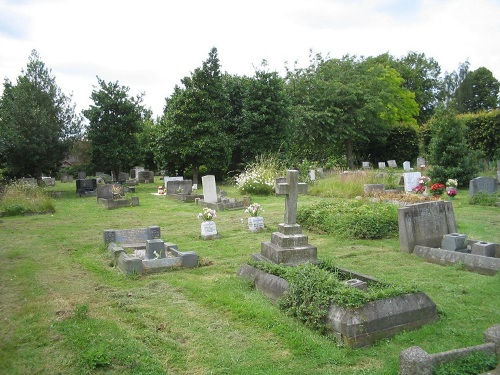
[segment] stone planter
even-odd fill
[[[257,216],[259,217],[249,217],[248,220],[248,226],[250,231],[253,232],[257,232],[264,229],[264,221],[263,217]]]

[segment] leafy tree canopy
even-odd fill
[[[476,112],[497,108],[499,100],[500,83],[493,75],[491,71],[484,67],[481,67],[476,70],[468,73],[458,87],[455,93],[455,107],[459,113]]]
[[[75,112],[75,107],[71,103],[71,99],[62,93],[50,71],[41,60],[39,55],[34,49],[29,58],[27,68],[17,79],[16,84],[12,84],[7,78],[4,82],[4,90],[0,103],[0,163],[12,177],[24,177],[29,176],[40,177],[43,173],[52,174],[56,172],[72,144],[80,135],[82,120]]]
[[[82,112],[89,121],[87,132],[87,137],[90,143],[90,161],[97,170],[111,171],[117,180],[120,171],[127,171],[141,160],[142,152],[137,138],[141,132],[144,119],[147,113],[142,106],[142,94],[135,97],[128,96],[129,87],[120,86],[118,82],[107,82],[97,77],[99,87],[95,87],[91,95],[94,104]]]

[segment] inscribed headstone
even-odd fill
[[[400,246],[402,251],[411,253],[416,245],[437,248],[441,247],[441,242],[444,235],[457,232],[457,228],[452,203],[448,201],[437,201],[427,202],[405,206],[398,209],[398,219]]]
[[[384,162],[378,162],[378,168],[381,169],[385,169],[386,167],[386,163]]]
[[[213,175],[207,175],[202,177],[202,183],[203,189],[204,201],[210,203],[217,203],[217,192],[216,187],[215,176]]]
[[[188,195],[192,193],[192,180],[171,180],[173,181],[168,181],[167,188],[166,186],[167,192],[167,194],[184,194]]]
[[[404,163],[403,161],[403,167],[404,171],[410,171],[411,169],[411,165],[409,161],[405,161]]]
[[[478,191],[483,191],[489,194],[493,194],[497,192],[498,188],[498,182],[495,178],[489,177],[478,177],[471,180],[469,184],[469,195],[474,196]]]
[[[177,176],[173,177],[165,176],[164,179],[165,188],[168,190],[168,185],[167,185],[169,181],[182,181],[183,179],[183,177],[181,176]]]
[[[388,162],[387,160],[387,165],[392,168],[397,168],[397,164],[395,160],[389,160]]]
[[[153,183],[154,181],[154,172],[145,170],[138,172],[138,175],[137,179],[139,183]]]
[[[419,184],[419,180],[421,176],[421,172],[405,172],[407,173],[403,173],[404,184],[404,188],[405,192],[410,192]]]
[[[365,169],[369,169],[370,167],[370,163],[368,162],[363,161],[362,164],[362,168]]]

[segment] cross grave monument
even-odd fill
[[[296,265],[317,261],[317,248],[308,243],[308,236],[302,234],[302,230],[300,225],[296,223],[298,194],[307,192],[307,183],[298,183],[299,172],[296,170],[287,170],[286,182],[278,182],[275,189],[276,195],[285,195],[285,206],[284,223],[278,224],[278,232],[272,233],[271,242],[261,242],[261,254],[253,254],[253,259],[260,261],[270,261],[276,263],[288,265]]]

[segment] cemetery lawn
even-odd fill
[[[318,248],[318,257],[335,261],[337,265],[372,276],[389,283],[412,285],[425,292],[438,306],[439,320],[418,330],[405,332],[366,348],[355,349],[339,346],[330,338],[304,327],[300,322],[287,316],[246,282],[234,275],[240,266],[250,260],[251,254],[260,252],[260,242],[269,240],[272,233],[283,220],[284,197],[252,197],[252,201],[262,204],[267,231],[251,234],[246,226],[247,216],[243,210],[218,212],[216,222],[221,238],[213,241],[201,241],[198,213],[202,211],[198,206],[152,194],[160,182],[137,186],[140,206],[108,210],[97,203],[95,197],[78,198],[73,183],[58,183],[52,190],[63,191],[62,197],[54,199],[56,211],[51,214],[0,218],[0,373],[5,374],[347,374],[398,374],[398,352],[416,344],[430,354],[483,343],[483,331],[500,322],[499,274],[493,277],[464,271],[458,266],[445,267],[424,262],[421,258],[399,251],[398,237],[381,240],[346,240],[339,236],[308,233],[310,243]],[[103,230],[141,228],[152,225],[160,226],[163,240],[177,244],[180,251],[196,250],[201,259],[201,267],[194,269],[176,269],[166,273],[132,277],[123,275],[111,266],[103,241]],[[453,202],[458,229],[470,238],[500,243],[500,208],[468,205],[467,191],[463,190]],[[299,207],[329,198],[299,196]],[[229,197],[240,197],[235,189],[227,187]]]

